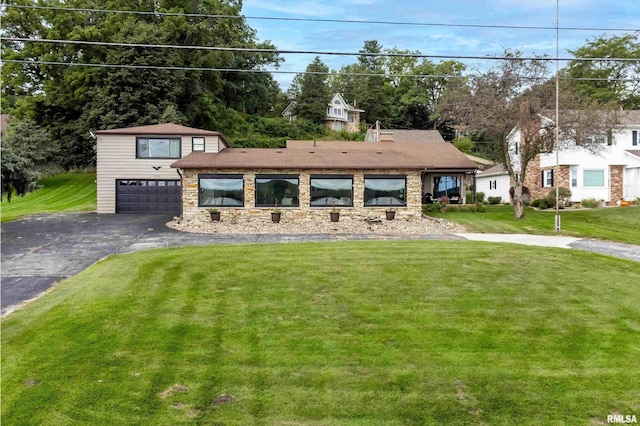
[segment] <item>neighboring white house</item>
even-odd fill
[[[510,202],[510,179],[508,173],[502,164],[497,164],[485,170],[479,171],[476,175],[476,192],[483,192],[485,195],[485,201],[489,197],[501,197],[502,202]]]
[[[365,111],[348,104],[339,93],[336,93],[327,105],[326,116],[324,123],[326,128],[336,131],[343,131],[355,133],[360,131],[360,113]],[[295,121],[297,113],[296,110],[297,105],[297,101],[291,101],[282,112],[281,115],[289,121]]]
[[[620,125],[609,135],[604,135],[598,140],[602,145],[602,149],[597,156],[574,144],[571,148],[561,148],[558,154],[558,165],[556,169],[556,151],[540,154],[528,166],[524,184],[529,189],[532,198],[541,198],[554,186],[567,187],[572,191],[572,202],[578,202],[587,198],[603,200],[610,205],[614,205],[622,200],[633,200],[640,196],[640,110],[620,111]],[[518,149],[520,138],[520,130],[516,128],[510,135],[510,154],[515,169],[519,167]]]
[[[170,167],[172,163],[192,152],[216,153],[229,145],[219,132],[192,128],[170,123],[144,126],[96,131],[97,141],[97,213],[181,213],[182,178],[176,170]]]

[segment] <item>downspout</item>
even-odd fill
[[[183,194],[184,192],[184,178],[179,168],[176,168],[176,171],[179,176],[180,176],[181,188],[181,198],[180,196],[181,202],[181,212],[180,216],[182,217],[184,206]]]

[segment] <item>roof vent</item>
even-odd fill
[[[347,154],[349,152],[345,151],[342,151],[343,154]]]
[[[248,151],[244,150],[239,151],[242,153],[246,153]]]
[[[376,151],[377,154],[382,154],[382,151]]]
[[[279,153],[282,153],[282,150],[278,150],[275,152]]]
[[[309,153],[313,153],[312,154],[316,152],[314,151],[309,151]]]

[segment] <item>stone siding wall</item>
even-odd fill
[[[244,178],[244,207],[219,207],[222,217],[228,217],[249,215],[268,219],[274,207],[255,207],[255,175],[260,174],[276,174],[299,175],[299,207],[278,207],[286,216],[292,213],[301,218],[316,217],[322,219],[327,219],[332,207],[310,207],[310,176],[319,174],[344,175],[353,176],[353,207],[337,207],[342,215],[358,219],[383,219],[389,207],[364,207],[364,175],[372,174],[381,175],[406,175],[407,206],[393,206],[397,218],[411,219],[422,217],[422,184],[420,171],[392,170],[300,170],[264,170],[190,169],[183,171],[183,217],[189,219],[208,216],[207,207],[198,207],[198,175],[203,174],[242,174]]]
[[[562,165],[557,168],[555,167],[540,167],[540,155],[537,155],[529,164],[527,168],[527,173],[525,179],[524,186],[528,187],[531,195],[531,200],[545,197],[552,187],[542,187],[541,174],[543,170],[554,170],[554,187],[557,186],[571,189],[570,174],[570,166]]]

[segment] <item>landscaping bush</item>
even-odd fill
[[[581,205],[586,208],[596,208],[599,206],[599,202],[597,199],[593,198],[586,198],[581,201]]]
[[[473,201],[473,196],[472,191],[468,190],[466,192],[466,202],[469,203]]]
[[[494,205],[500,204],[502,200],[502,197],[498,196],[494,197],[488,197],[488,199],[487,199],[489,204]]]
[[[559,208],[562,208],[571,206],[571,192],[569,188],[563,187],[558,187],[559,201]],[[554,208],[556,207],[556,188],[552,188],[546,195],[544,198],[548,203],[549,207]]]
[[[531,202],[531,206],[540,209],[546,209],[550,207],[548,202],[545,197],[545,199],[535,199]]]
[[[447,205],[443,203],[439,202],[436,201],[431,204],[423,204],[422,208],[422,212],[423,214],[427,214],[430,212],[439,212],[444,210]]]
[[[485,193],[483,192],[477,192],[476,195],[476,202],[479,203],[484,203],[485,199]]]

